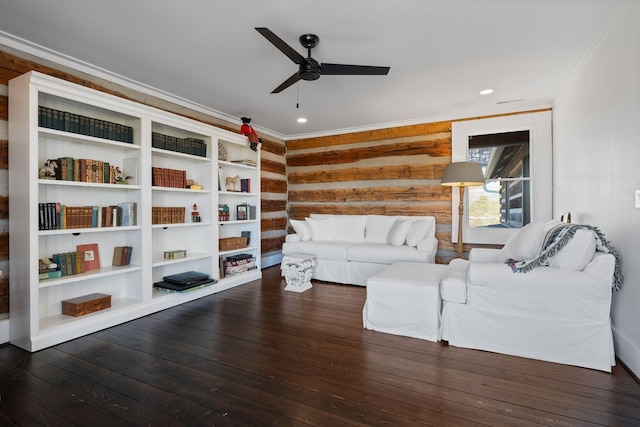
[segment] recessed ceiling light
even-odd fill
[[[479,92],[479,94],[483,95],[487,95],[492,93],[494,91],[491,89],[484,89]]]
[[[303,117],[301,117],[297,119],[297,122],[300,123],[306,123],[307,121],[307,119]]]

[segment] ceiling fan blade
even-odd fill
[[[292,60],[295,64],[301,64],[307,60],[299,53],[280,38],[270,30],[264,27],[255,27],[255,29],[283,53]]]
[[[294,84],[299,80],[299,76],[297,72],[296,72],[280,85],[275,89],[271,92],[272,94],[279,93],[290,86]]]
[[[342,64],[322,63],[320,71],[322,75],[387,75],[391,67],[374,66],[352,65]]]

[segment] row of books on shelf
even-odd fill
[[[152,167],[152,185],[155,186],[177,188],[187,188],[186,171],[167,168],[156,167]]]
[[[225,257],[220,257],[220,277],[222,278],[229,275],[238,274],[251,270],[257,269],[256,258],[246,252],[241,254],[232,255]]]
[[[50,230],[71,229],[104,227],[127,226],[133,226],[137,225],[137,202],[124,202],[116,205],[102,206],[69,206],[56,202],[38,203],[39,211],[39,230]]]
[[[174,207],[166,206],[160,207],[152,206],[152,224],[164,224],[185,223],[185,207]]]
[[[218,220],[221,221],[229,221],[230,219],[230,213],[229,206],[225,204],[219,204],[218,207]]]
[[[97,243],[78,245],[75,251],[65,252],[53,254],[51,258],[44,258],[39,260],[39,280],[44,280],[80,274],[84,273],[88,271],[100,269],[100,257]],[[112,261],[112,266],[123,266],[130,265],[132,250],[132,246],[115,246]]]
[[[53,179],[65,181],[85,182],[94,183],[107,183],[112,184],[125,183],[125,178],[124,173],[119,166],[112,165],[108,162],[100,160],[90,159],[75,159],[71,157],[62,157],[57,159],[48,159],[39,172],[39,178],[46,179]]]
[[[129,143],[133,143],[134,131],[132,127],[108,121],[50,108],[42,106],[38,106],[38,120],[39,126],[47,128],[112,140]]]
[[[161,134],[156,132],[152,132],[152,147],[188,154],[204,157],[206,157],[206,144],[204,140],[193,138],[178,138],[173,136]]]

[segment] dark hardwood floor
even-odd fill
[[[640,385],[619,365],[612,374],[591,370],[459,348],[421,340],[384,334],[363,329],[361,312],[365,297],[365,288],[322,283],[301,294],[284,292],[277,265],[264,270],[264,279],[31,354],[10,345],[0,346],[0,426],[111,426],[246,425],[401,426],[422,425],[445,426],[485,425],[490,426],[636,426],[640,425]]]

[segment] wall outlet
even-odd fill
[[[640,189],[635,189],[635,208],[640,208]]]

